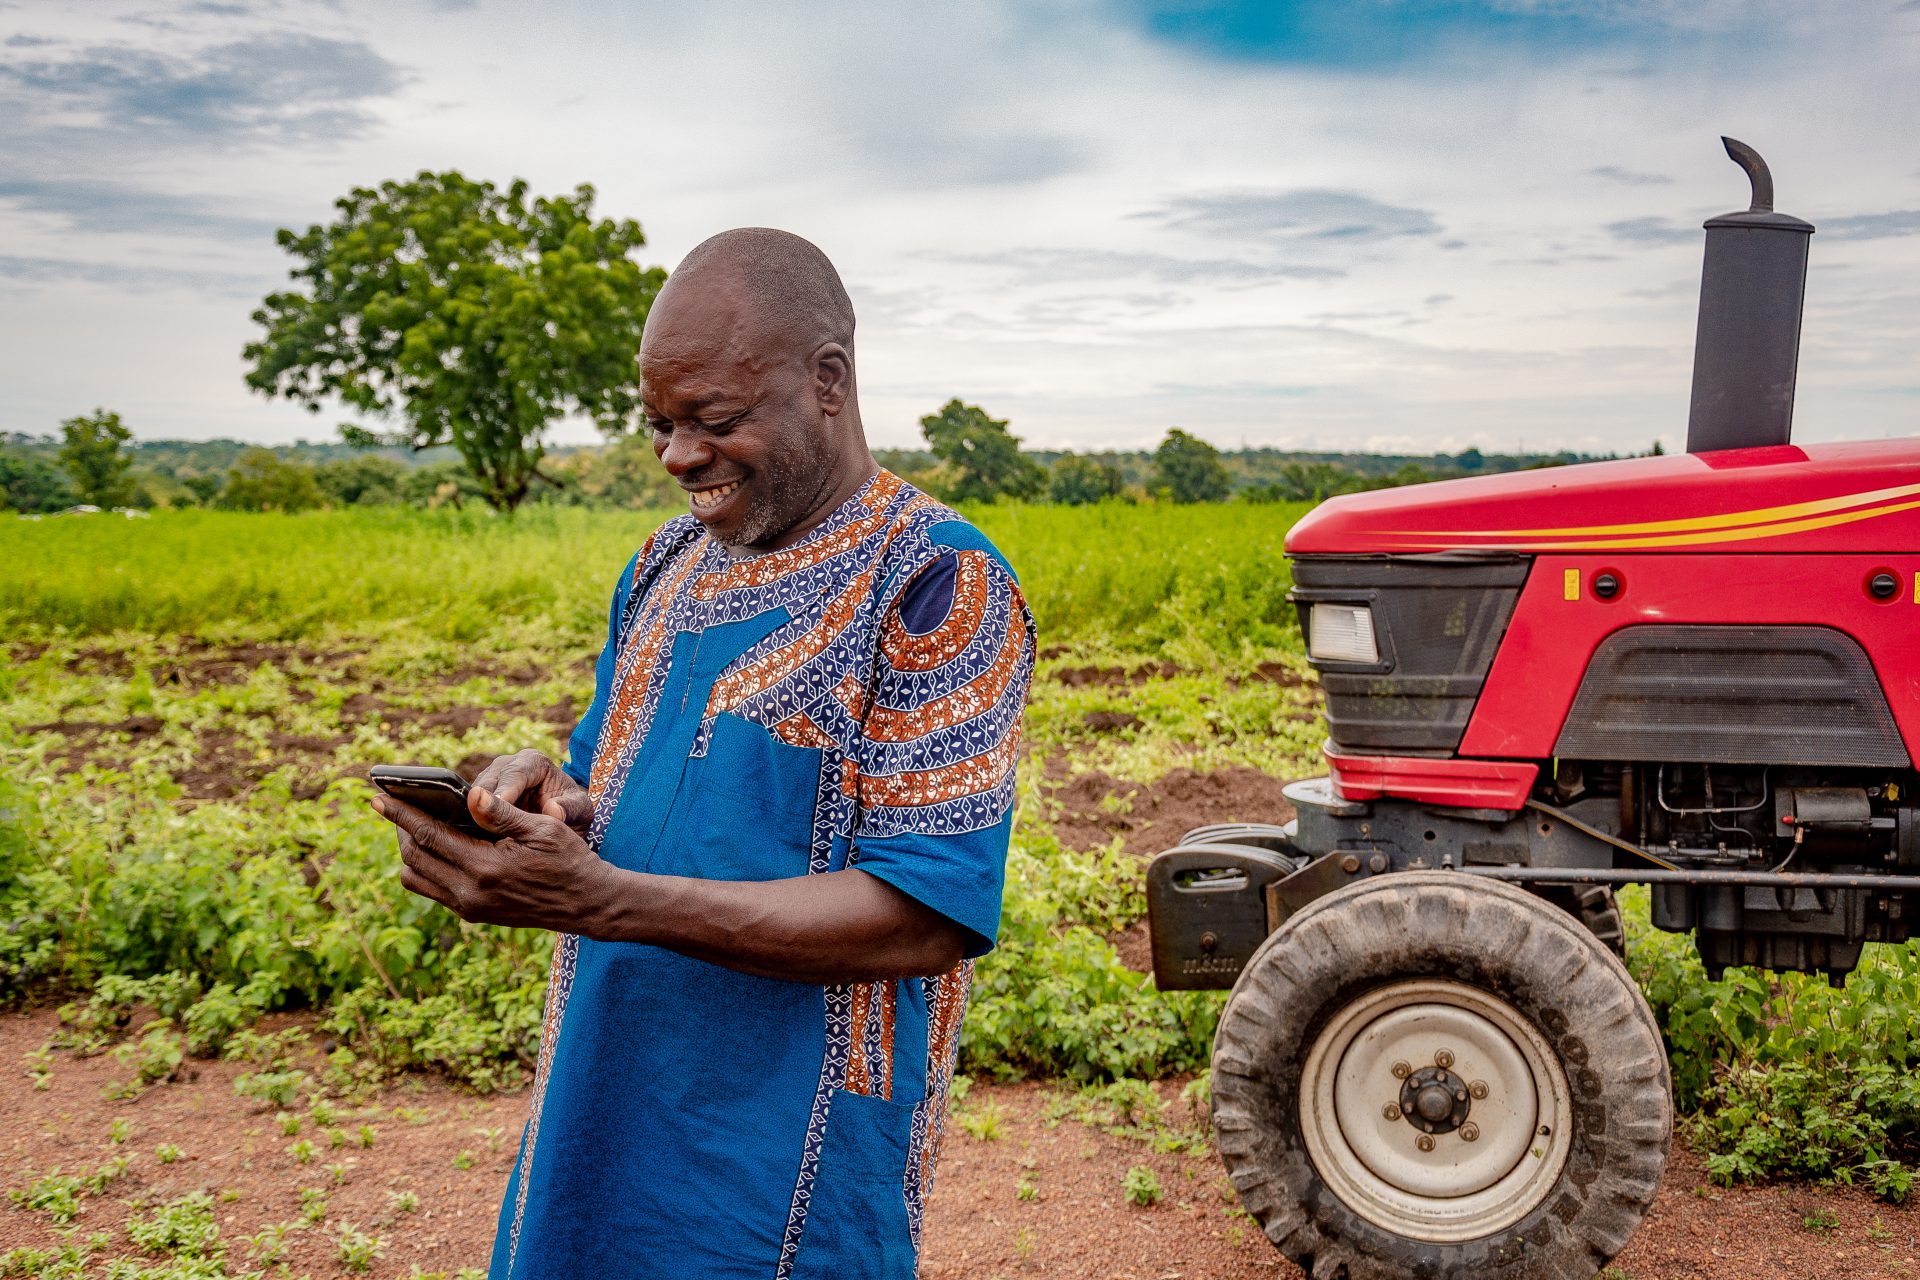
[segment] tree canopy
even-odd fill
[[[529,199],[527,183],[518,179],[504,190],[448,170],[354,190],[335,203],[339,216],[302,234],[282,229],[276,240],[294,259],[294,289],[269,295],[252,317],[266,332],[244,348],[251,388],[301,403],[316,413],[333,396],[364,413],[401,424],[393,438],[416,449],[450,443],[494,506],[511,512],[525,497],[541,466],[544,432],[557,419],[577,412],[611,434],[632,428],[638,412],[637,352],[645,317],[666,275],[660,268],[642,268],[629,256],[646,243],[637,221],[593,218],[594,189],[582,184],[569,196]],[[348,439],[372,444],[382,438],[361,428],[342,427]]]
[[[1008,421],[992,419],[983,409],[953,398],[936,413],[921,418],[921,429],[931,451],[952,474],[940,496],[951,501],[993,501],[1002,497],[1028,499],[1040,497],[1046,490],[1047,474],[1039,463],[1021,453],[1018,438],[1010,434]]]
[[[326,498],[316,480],[314,467],[283,461],[272,450],[257,448],[246,451],[230,470],[218,497],[219,505],[230,509],[255,511],[272,510],[290,512],[322,506]]]
[[[1157,484],[1168,491],[1174,501],[1184,503],[1224,501],[1231,491],[1231,476],[1216,447],[1177,428],[1171,428],[1154,453],[1154,466]]]
[[[1117,463],[1110,458],[1068,453],[1056,459],[1052,465],[1049,494],[1052,501],[1064,505],[1083,505],[1118,496],[1124,489],[1124,477]]]
[[[122,422],[118,413],[97,408],[92,415],[82,415],[62,421],[62,446],[59,453],[60,462],[81,502],[104,508],[128,505],[134,499],[135,485],[129,473],[132,460],[125,447],[132,433]]]

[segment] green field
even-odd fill
[[[0,995],[11,1001],[75,999],[64,1047],[83,1052],[120,1044],[129,1092],[163,1085],[184,1054],[252,1056],[271,1078],[277,1050],[253,1025],[268,1010],[311,1009],[339,1047],[319,1088],[349,1092],[393,1070],[432,1070],[484,1090],[523,1082],[534,1050],[548,936],[471,926],[398,888],[391,829],[367,811],[353,769],[381,761],[455,761],[532,745],[550,749],[585,704],[614,577],[660,515],[537,508],[517,517],[391,509],[282,516],[201,512],[0,522],[0,613],[12,658],[0,680]],[[1043,633],[1001,945],[983,964],[964,1042],[964,1071],[1090,1081],[1185,1074],[1204,1068],[1220,993],[1163,994],[1122,962],[1112,940],[1142,916],[1142,861],[1116,847],[1072,850],[1055,838],[1061,784],[1089,770],[1149,787],[1173,770],[1251,766],[1285,779],[1314,773],[1322,727],[1291,611],[1282,539],[1301,506],[991,507],[972,513],[1018,568]],[[1685,940],[1635,930],[1633,964],[1667,1029],[1680,1099],[1718,1175],[1858,1178],[1893,1199],[1905,1195],[1920,1133],[1919,950],[1879,947],[1847,991],[1740,970],[1708,985]]]

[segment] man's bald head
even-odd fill
[[[722,280],[748,302],[754,328],[806,355],[825,343],[837,343],[852,354],[855,324],[854,308],[835,266],[817,246],[802,237],[773,228],[751,227],[725,231],[709,238],[690,251],[673,272],[653,308],[676,306],[675,295],[710,294]]]
[[[798,236],[764,227],[724,232],[701,243],[682,260],[650,308],[640,351],[642,401],[657,455],[689,495],[690,510],[718,540],[731,546],[773,549],[792,542],[849,499],[875,470],[859,419],[853,372],[854,310],[837,272],[820,249]]]

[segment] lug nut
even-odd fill
[[[1485,1099],[1489,1093],[1489,1086],[1483,1081],[1473,1081],[1468,1086],[1471,1097],[1476,1100]]]
[[[1360,862],[1357,856],[1349,854],[1343,857],[1340,864],[1343,871],[1348,874],[1353,874],[1358,872],[1360,868]]]
[[[1454,1091],[1454,1097],[1456,1102],[1465,1102],[1469,1099],[1467,1091],[1463,1089],[1459,1089]]]
[[[1435,1142],[1432,1136],[1423,1133],[1419,1135],[1416,1141],[1416,1145],[1421,1152],[1432,1152],[1435,1148]]]
[[[1402,1119],[1402,1111],[1398,1104],[1393,1102],[1388,1102],[1383,1109],[1384,1118],[1389,1121],[1397,1121]]]
[[[1452,1051],[1444,1048],[1436,1051],[1434,1058],[1435,1064],[1442,1069],[1450,1068],[1454,1065],[1455,1057]]]
[[[1404,1080],[1412,1073],[1411,1065],[1404,1061],[1396,1061],[1391,1068],[1391,1074],[1396,1078]]]
[[[1480,1134],[1476,1123],[1469,1121],[1460,1126],[1458,1132],[1463,1141],[1470,1142],[1476,1141]]]

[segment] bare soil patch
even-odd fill
[[[243,1241],[272,1223],[300,1221],[303,1188],[327,1193],[325,1221],[287,1234],[291,1276],[342,1277],[335,1240],[343,1221],[381,1237],[385,1252],[367,1274],[379,1280],[485,1264],[527,1101],[525,1093],[475,1097],[433,1080],[406,1079],[358,1105],[339,1104],[334,1127],[350,1135],[371,1124],[375,1145],[335,1147],[304,1111],[299,1135],[283,1135],[272,1113],[233,1095],[233,1079],[250,1068],[227,1062],[191,1062],[191,1076],[127,1102],[108,1101],[101,1091],[130,1072],[112,1058],[55,1054],[50,1087],[36,1091],[20,1073],[0,1094],[0,1184],[15,1190],[54,1168],[81,1174],[125,1154],[129,1172],[102,1195],[87,1199],[77,1228],[114,1233],[117,1255],[133,1255],[123,1231],[135,1199],[151,1204],[199,1190],[211,1192],[235,1269],[249,1258]],[[1000,1112],[999,1137],[985,1141],[949,1123],[926,1223],[921,1274],[929,1280],[1013,1280],[1025,1276],[1083,1280],[1302,1280],[1237,1209],[1218,1163],[1209,1156],[1167,1155],[1069,1119],[1048,1123],[1048,1086],[976,1082],[964,1107]],[[1786,1186],[1726,1190],[1706,1187],[1699,1159],[1679,1149],[1645,1225],[1615,1264],[1627,1280],[1905,1280],[1920,1273],[1920,1208],[1887,1206],[1858,1191]],[[0,1016],[0,1063],[15,1071],[59,1026],[51,1010]],[[0,1203],[0,1250],[57,1243],[57,1228],[46,1215]],[[1162,1197],[1150,1207],[1128,1204],[1122,1182],[1135,1165],[1153,1169]],[[181,1160],[161,1165],[154,1151],[167,1142],[181,1148]],[[291,1147],[303,1138],[316,1149],[311,1163],[297,1163]],[[403,1191],[419,1200],[410,1214],[394,1204]],[[115,1119],[128,1127],[124,1144],[109,1138]]]
[[[1281,795],[1286,782],[1248,766],[1236,766],[1208,772],[1177,768],[1150,784],[1122,782],[1099,770],[1064,776],[1050,788],[1049,797],[1059,808],[1052,827],[1064,846],[1082,851],[1106,845],[1118,836],[1126,852],[1147,857],[1173,847],[1187,831],[1206,824],[1225,822],[1285,823],[1294,817],[1294,807]]]
[[[293,766],[292,798],[313,799],[340,776],[365,776],[364,764],[338,761],[338,749],[353,741],[353,734],[290,734],[274,729],[267,732],[264,743],[232,726],[196,731],[191,763],[173,776],[187,798],[198,800],[225,800],[246,794],[271,772]],[[563,743],[579,719],[574,698],[565,695],[543,708],[514,700],[486,707],[468,705],[431,709],[393,704],[375,693],[355,693],[342,703],[337,722],[346,729],[370,723],[397,740],[429,733],[462,737],[491,720],[527,715],[553,726],[555,737]],[[134,751],[167,727],[159,717],[141,716],[110,723],[59,721],[23,726],[24,733],[54,735],[65,740],[48,755],[61,773],[73,773],[89,765],[125,769]],[[476,754],[467,760],[482,759],[474,773],[493,757]]]

